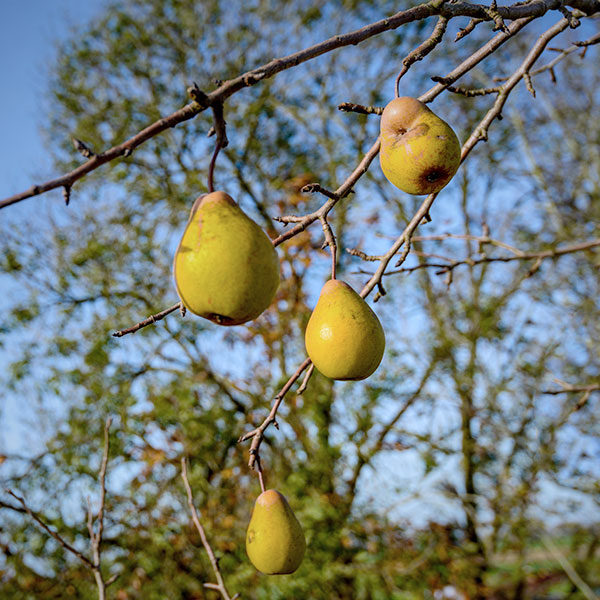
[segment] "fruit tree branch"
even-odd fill
[[[457,260],[445,257],[442,259],[450,263],[424,263],[410,267],[403,268],[387,272],[386,275],[391,275],[401,273],[407,273],[426,268],[434,268],[439,269],[435,274],[445,274],[462,265],[474,266],[485,263],[523,261],[536,260],[536,269],[542,261],[549,258],[555,258],[569,254],[589,250],[600,246],[600,239],[596,239],[586,242],[576,244],[562,248],[558,248],[537,252],[532,252],[526,253],[522,252],[509,256],[500,256],[492,257],[486,256],[478,258],[468,258]],[[478,240],[477,236],[469,236],[471,239]],[[438,236],[430,236],[434,238]]]
[[[281,72],[341,47],[358,44],[372,37],[415,21],[434,16],[442,16],[448,19],[464,16],[486,20],[493,20],[488,6],[458,1],[452,3],[441,0],[431,0],[348,33],[334,36],[298,52],[271,61],[223,83],[215,90],[207,94],[194,87],[187,90],[193,101],[169,115],[158,120],[127,140],[99,154],[94,155],[86,162],[70,172],[41,184],[34,185],[24,192],[16,194],[0,201],[0,209],[57,188],[71,189],[74,183],[99,167],[122,156],[129,156],[135,148],[168,129],[193,118],[208,108],[222,103],[235,93]],[[532,0],[526,3],[519,3],[506,7],[497,7],[493,16],[506,20],[540,17],[550,10],[564,10],[564,0]],[[600,11],[600,0],[569,0],[568,5],[587,15]]]
[[[243,435],[239,438],[238,443],[252,439],[252,443],[249,451],[250,455],[249,464],[249,468],[254,468],[261,443],[264,437],[265,431],[273,423],[277,428],[276,419],[277,412],[285,396],[294,383],[295,383],[304,371],[311,363],[311,359],[307,357],[292,376],[288,380],[276,397],[270,412],[261,425],[253,430]]]
[[[145,319],[133,326],[122,330],[116,331],[112,335],[115,337],[121,337],[128,334],[137,332],[139,329],[155,323],[165,318],[165,317],[180,308],[182,314],[185,314],[185,308],[182,302],[178,302],[178,303],[164,310]]]
[[[41,517],[28,506],[24,498],[19,496],[11,490],[7,490],[7,493],[17,500],[23,508],[23,511],[29,515],[39,526],[54,539],[66,550],[75,556],[89,568],[94,570],[94,563],[87,557],[67,542],[56,532],[51,529],[41,518]],[[13,509],[13,507],[5,504],[4,507]]]

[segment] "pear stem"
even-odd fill
[[[258,474],[260,486],[263,493],[266,491],[264,476],[261,464],[260,457],[257,453],[255,456],[255,463],[256,467],[255,467]]]
[[[209,166],[208,177],[208,192],[213,194],[214,190],[214,173],[216,161],[219,152],[221,148],[221,141],[217,140],[214,152]]]

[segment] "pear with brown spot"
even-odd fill
[[[459,167],[461,156],[461,148],[458,138],[450,126],[419,100],[411,97],[401,97],[393,100],[384,108],[380,123],[380,138],[381,142],[380,163],[384,174],[390,182],[400,189],[410,194],[421,195],[438,192],[449,183]]]
[[[303,559],[306,547],[305,538],[301,527],[286,499],[280,492],[272,489],[265,491],[257,498],[247,532],[246,539],[246,549],[248,557],[256,569],[265,574],[290,574],[297,570]]]
[[[195,314],[221,325],[238,325],[257,318],[272,302],[279,284],[279,261],[270,239],[256,223],[246,215],[231,197],[222,190],[198,197],[192,208],[191,215],[174,258],[174,277],[178,293],[185,307]]]

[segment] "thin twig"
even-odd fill
[[[264,476],[261,463],[259,454],[257,453],[255,456],[255,470],[257,471],[261,490],[264,493],[266,489]]]
[[[369,115],[372,114],[381,115],[384,109],[383,107],[367,106],[347,102],[343,102],[338,105],[338,110],[345,112],[352,112]]]
[[[325,238],[325,242],[323,246],[329,247],[331,255],[331,279],[336,279],[337,250],[336,238],[330,225],[327,220],[326,216],[321,216],[319,219],[321,223]]]
[[[276,424],[276,417],[278,409],[286,394],[302,373],[311,363],[310,358],[306,358],[293,375],[289,379],[275,398],[273,405],[269,414],[260,426],[249,432],[243,435],[239,438],[238,443],[252,439],[252,443],[249,451],[250,455],[249,463],[249,467],[254,468],[261,443],[264,437],[266,429],[272,424]]]
[[[116,331],[112,334],[115,337],[121,337],[127,334],[134,333],[143,328],[164,319],[165,317],[178,309],[183,310],[183,302],[178,302],[178,303],[162,311],[147,318],[133,326],[122,330]]]
[[[302,395],[307,388],[308,384],[309,381],[314,371],[314,364],[311,363],[307,371],[306,372],[302,382],[300,386],[296,392],[297,395]]]
[[[574,393],[589,392],[600,391],[600,383],[589,384],[585,385],[571,385],[558,379],[553,380],[560,385],[562,389],[558,390],[545,390],[541,393],[553,395],[557,395],[565,393]]]
[[[7,490],[7,493],[17,500],[22,506],[24,510],[33,520],[39,524],[41,528],[45,531],[54,539],[66,550],[75,556],[87,566],[91,569],[94,569],[94,565],[92,561],[63,539],[59,534],[54,531],[41,519],[37,513],[30,509],[23,498],[19,496],[11,490]],[[7,508],[13,508],[7,505],[6,505]]]
[[[535,260],[540,262],[546,259],[559,257],[568,254],[589,250],[600,246],[600,239],[596,239],[590,241],[561,248],[529,253],[521,252],[511,256],[502,256],[494,257],[486,256],[478,258],[468,258],[457,260],[445,257],[438,257],[450,262],[447,264],[429,262],[388,272],[386,275],[390,275],[404,272],[407,273],[426,268],[434,268],[439,269],[435,274],[445,274],[462,265],[474,266],[485,263],[504,262]],[[469,236],[476,240],[478,236]],[[433,238],[440,236],[430,236]]]
[[[437,24],[429,37],[415,49],[408,54],[402,61],[403,66],[395,81],[395,95],[397,99],[400,95],[399,87],[401,79],[415,62],[419,61],[426,57],[442,40],[448,24],[448,18],[443,15],[439,15]]]
[[[219,591],[224,600],[234,600],[230,596],[228,592],[219,567],[218,561],[211,547],[203,527],[201,523],[196,509],[194,504],[192,491],[187,474],[187,466],[185,457],[181,459],[182,477],[187,495],[188,504],[192,517],[193,522],[200,536],[203,545],[208,555],[217,583],[218,584],[209,583],[205,583],[204,587]]]

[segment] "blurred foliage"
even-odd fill
[[[259,486],[238,436],[264,420],[272,399],[303,358],[302,333],[330,264],[317,226],[279,247],[283,279],[273,306],[252,324],[225,330],[192,316],[174,316],[119,340],[110,334],[176,302],[171,276],[171,259],[194,198],[206,190],[206,173],[214,142],[209,111],[146,143],[129,156],[77,183],[68,211],[57,204],[34,212],[27,202],[0,224],[0,276],[11,292],[0,318],[0,342],[7,366],[0,378],[5,403],[0,428],[31,432],[0,466],[3,488],[19,488],[50,525],[86,552],[85,498],[97,499],[103,423],[113,414],[103,561],[105,574],[119,574],[108,595],[118,600],[216,598],[202,586],[214,576],[190,519],[179,471],[180,456],[188,456],[195,500],[230,590],[253,599],[304,598],[403,599],[442,597],[433,593],[451,585],[470,598],[582,598],[540,540],[551,534],[584,580],[599,587],[598,456],[597,393],[576,413],[574,395],[544,395],[555,377],[577,384],[598,380],[599,305],[598,252],[590,251],[547,262],[530,278],[530,264],[518,263],[457,267],[450,286],[432,268],[388,276],[387,294],[375,307],[387,332],[388,348],[380,370],[366,382],[342,385],[315,374],[302,397],[290,392],[279,414],[280,430],[270,429],[260,452],[268,483],[286,495],[306,531],[308,550],[301,568],[289,578],[258,575],[244,554],[245,529]],[[203,90],[263,62],[396,12],[404,3],[338,0],[324,4],[256,0],[246,3],[131,0],[110,6],[103,19],[64,43],[53,78],[46,125],[59,172],[79,165],[70,137],[77,137],[100,152],[186,103],[185,88],[194,80]],[[529,252],[599,236],[600,142],[598,50],[591,47],[585,60],[572,56],[557,67],[558,85],[545,73],[534,79],[538,95],[534,103],[522,85],[511,96],[505,115],[435,204],[432,221],[417,234],[481,234],[485,222],[495,238]],[[272,217],[314,211],[322,199],[298,192],[309,181],[335,189],[348,175],[378,134],[377,118],[337,112],[339,101],[383,105],[389,97],[402,58],[425,37],[431,23],[415,23],[351,48],[335,51],[237,94],[224,106],[230,145],[219,157],[215,178],[273,237],[278,230]],[[25,517],[2,508],[0,571],[1,598],[95,598],[92,575]],[[378,254],[411,217],[418,202],[390,187],[375,165],[331,216],[339,245]],[[404,93],[417,96],[428,88],[428,77],[446,73],[488,39],[491,28],[484,24],[457,46],[448,41],[403,79]],[[509,75],[542,26],[535,24],[470,76],[467,84],[486,85],[496,75]],[[489,107],[490,98],[467,99],[447,94],[436,101],[436,109],[453,123],[463,141]],[[504,252],[466,240],[417,240],[405,266],[420,266],[430,253],[455,258]],[[339,275],[359,288],[371,266],[342,251]]]

